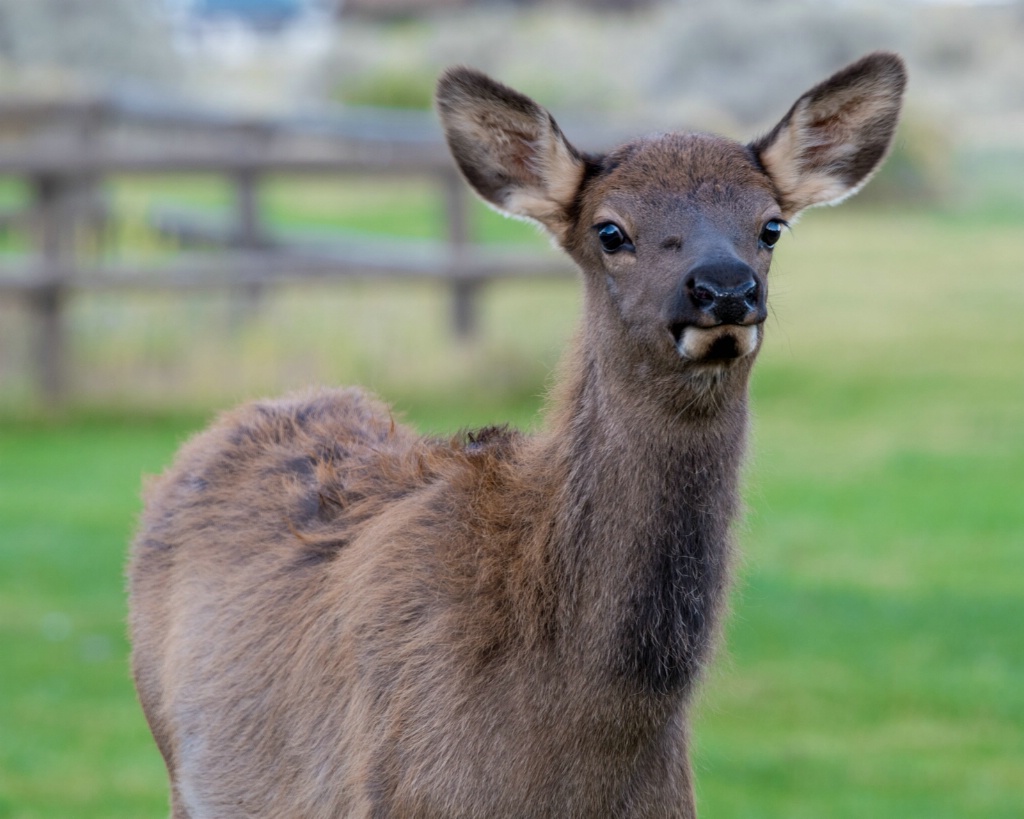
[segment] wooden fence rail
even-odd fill
[[[33,365],[38,392],[47,403],[59,403],[67,397],[68,342],[64,318],[66,302],[80,292],[92,290],[246,288],[308,280],[330,280],[354,277],[432,279],[445,282],[453,291],[452,323],[455,334],[467,338],[476,331],[475,296],[483,282],[505,276],[564,276],[570,269],[559,256],[475,244],[469,232],[468,192],[446,152],[436,124],[430,114],[352,110],[339,115],[269,120],[224,116],[132,98],[107,98],[98,100],[48,102],[7,100],[0,103],[0,175],[20,177],[30,185],[33,197],[27,214],[3,213],[5,225],[32,225],[35,247],[33,256],[0,264],[0,297],[19,298],[32,311],[36,328]],[[351,240],[315,245],[271,240],[265,230],[258,193],[260,181],[269,175],[384,175],[430,179],[443,191],[447,229],[445,241]],[[91,264],[77,254],[75,236],[88,224],[99,225],[109,217],[98,193],[111,174],[198,174],[226,176],[235,189],[233,224],[217,230],[188,215],[157,219],[156,227],[185,241],[219,247],[218,253],[181,252],[169,265]]]

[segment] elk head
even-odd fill
[[[748,144],[699,133],[665,133],[633,140],[604,155],[584,154],[567,141],[552,116],[532,100],[469,68],[452,68],[440,79],[437,102],[450,149],[467,180],[483,199],[502,213],[541,223],[583,270],[586,292],[583,336],[602,362],[617,369],[626,367],[630,384],[708,385],[730,371],[746,373],[762,343],[772,252],[787,226],[808,206],[837,203],[858,190],[879,166],[889,147],[897,123],[905,81],[903,62],[895,54],[875,53],[857,61],[803,94],[769,134]]]

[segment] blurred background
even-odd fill
[[[727,641],[700,698],[695,735],[699,801],[707,817],[1019,817],[1024,815],[1024,224],[1024,2],[558,0],[0,0],[0,817],[166,816],[166,777],[129,682],[122,568],[144,475],[161,471],[185,438],[237,401],[315,383],[366,383],[425,433],[505,421],[531,427],[580,305],[572,269],[533,227],[503,220],[473,200],[447,160],[430,107],[433,83],[447,64],[478,66],[548,106],[577,146],[596,151],[629,134],[662,129],[712,130],[746,140],[770,128],[801,92],[863,53],[884,47],[904,54],[912,74],[904,118],[887,166],[853,202],[807,214],[776,250],[767,341],[753,383],[754,430],[738,574]]]

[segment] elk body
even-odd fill
[[[786,223],[806,207],[841,200],[864,183],[888,151],[906,77],[899,57],[879,52],[852,64],[803,95],[770,134],[746,146],[708,134],[672,133],[636,139],[603,156],[580,153],[536,103],[471,69],[452,69],[439,81],[438,106],[451,151],[471,186],[499,211],[540,222],[582,269],[583,318],[562,366],[542,431],[532,436],[495,428],[449,440],[422,439],[394,422],[387,407],[357,389],[327,390],[251,404],[226,415],[183,448],[174,466],[152,485],[129,567],[133,669],[142,706],[169,772],[174,817],[694,817],[695,808],[688,754],[688,701],[712,647],[724,597],[747,415],[747,381],[762,340],[771,252]]]

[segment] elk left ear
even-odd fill
[[[543,225],[558,239],[563,239],[568,226],[566,213],[582,181],[585,166],[582,156],[564,137],[552,116],[531,99],[477,71],[462,66],[447,70],[439,81],[436,102],[450,150],[465,178],[482,198],[504,214],[533,220]]]
[[[905,64],[897,54],[879,52],[867,56],[841,70],[800,97],[787,114],[770,133],[750,145],[775,185],[785,219],[792,219],[805,208],[823,204],[836,204],[860,189],[880,166],[888,151],[898,121],[906,78]]]

